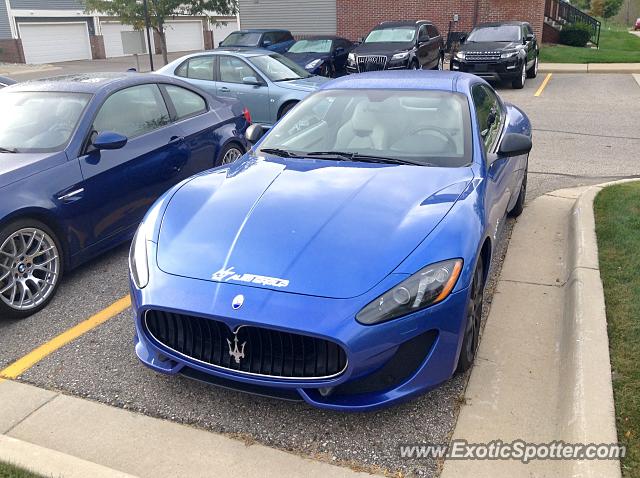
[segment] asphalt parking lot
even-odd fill
[[[401,406],[370,414],[342,414],[314,409],[306,405],[250,396],[201,384],[182,378],[168,378],[154,373],[138,363],[133,350],[133,324],[128,310],[47,357],[25,372],[19,379],[40,386],[214,431],[231,434],[244,439],[339,463],[393,473],[433,476],[440,465],[434,461],[407,461],[400,458],[397,445],[411,443],[445,443],[452,432],[467,377],[458,376],[428,394]],[[546,75],[542,74],[528,82],[522,91],[499,86],[501,96],[527,112],[534,126],[534,148],[530,156],[528,201],[551,190],[640,175],[638,160],[640,112],[640,86],[631,75],[553,75],[543,90],[539,89]],[[67,275],[52,303],[43,311],[23,321],[0,321],[0,370],[42,344],[108,306],[128,293],[127,264],[128,246],[123,246]],[[508,221],[503,232],[502,248],[496,251],[486,309],[490,306],[492,286],[499,271],[513,223]]]

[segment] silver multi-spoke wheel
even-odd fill
[[[232,147],[225,152],[225,153],[222,159],[222,164],[228,164],[233,162],[243,155],[241,154],[243,154],[238,148]]]
[[[26,227],[19,230],[9,235],[0,246],[0,300],[10,308],[17,311],[28,311],[38,307],[50,298],[56,287],[61,274],[61,264],[59,251],[54,240],[46,231],[33,227]]]

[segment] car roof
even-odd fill
[[[92,73],[67,75],[26,81],[18,83],[9,87],[11,91],[46,91],[95,94],[106,88],[110,89],[121,87],[154,82],[174,82],[170,78],[163,76],[151,74],[143,74],[135,72],[105,72],[103,73]]]
[[[262,29],[256,28],[258,29],[245,29],[237,30],[231,33],[258,33],[277,32],[285,32],[290,33],[289,30],[283,29]]]
[[[334,35],[313,35],[309,36],[306,36],[303,38],[298,39],[297,41],[312,40],[347,40],[343,37],[342,37]]]
[[[518,21],[504,21],[502,22],[492,22],[482,23],[478,24],[475,28],[490,27],[495,27],[511,25],[516,26],[520,26],[528,24],[528,22]]]
[[[384,70],[384,71],[364,73],[337,78],[321,86],[320,90],[345,89],[389,89],[434,90],[457,92],[467,92],[474,83],[485,83],[485,81],[474,75],[459,72],[443,71],[429,71],[425,70],[409,71],[405,70],[399,71]]]
[[[385,21],[378,24],[374,29],[387,28],[399,27],[414,26],[425,24],[432,24],[432,22],[424,20],[419,20],[415,21],[411,20],[412,21]]]
[[[200,56],[204,54],[225,54],[229,53],[244,57],[250,57],[263,55],[268,54],[273,54],[278,53],[267,49],[254,47],[220,47],[214,50],[208,50],[205,52],[199,52],[188,56],[191,57],[195,57]]]

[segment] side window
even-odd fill
[[[430,36],[428,33],[426,25],[422,25],[419,29],[418,34],[418,39],[421,40],[422,40],[422,38],[426,36],[428,37]]]
[[[439,36],[439,33],[436,27],[432,25],[428,25],[427,28],[428,33],[431,38]]]
[[[220,73],[219,77],[221,82],[238,83],[242,83],[243,77],[256,76],[256,74],[251,67],[250,67],[242,60],[238,58],[229,56],[219,56],[219,67]]]
[[[262,42],[263,45],[268,45],[266,44],[272,45],[278,43],[278,33],[274,32],[267,32],[269,33],[265,33],[263,37]]]
[[[113,93],[104,103],[100,109],[94,121],[93,128],[97,131],[111,131],[119,133],[129,138],[134,138],[167,125],[170,121],[169,114],[160,90],[156,84],[145,84],[124,89]]]
[[[525,27],[526,28],[525,33],[527,34],[534,35],[534,33],[531,26],[528,24],[526,24]]]
[[[176,111],[177,117],[178,120],[198,114],[203,113],[206,109],[206,102],[201,96],[187,89],[173,85],[164,85],[164,87],[171,100]]]
[[[482,139],[484,144],[485,152],[491,152],[496,146],[497,140],[499,139],[504,119],[504,113],[501,105],[495,93],[484,85],[476,85],[472,91],[472,96],[476,111],[477,119]]]
[[[193,79],[214,81],[213,80],[214,57],[210,55],[206,56],[195,57],[188,60],[186,72],[186,77]]]

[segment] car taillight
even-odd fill
[[[243,110],[243,115],[248,124],[251,124],[252,122],[250,111],[245,107]]]

